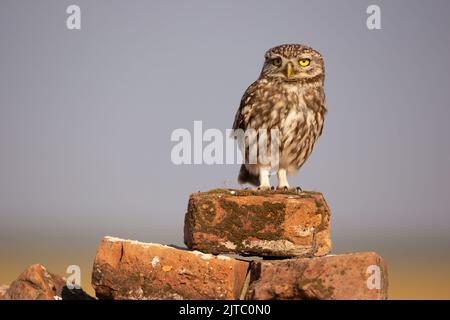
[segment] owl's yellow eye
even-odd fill
[[[299,65],[303,67],[305,67],[309,65],[310,63],[310,59],[300,59],[298,62]]]
[[[272,63],[273,65],[278,67],[281,66],[282,61],[281,60],[280,58],[274,58],[272,61]]]

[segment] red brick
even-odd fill
[[[266,260],[253,262],[251,268],[251,281],[245,298],[251,300],[286,299],[317,300],[350,300],[359,299],[378,300],[387,299],[388,285],[388,277],[387,270],[384,260],[374,252],[363,252],[350,254],[332,255],[322,257],[279,260]],[[374,272],[379,272],[379,282],[376,281]]]
[[[190,251],[158,244],[140,242],[109,237],[105,237],[101,242],[96,255],[92,278],[92,284],[96,292],[97,297],[101,299],[235,299],[239,298],[249,266],[248,262],[238,260],[225,256],[216,256],[195,251]]]
[[[65,281],[61,276],[48,272],[46,268],[39,264],[34,264],[26,269],[16,280],[12,282],[8,289],[4,293],[3,299],[14,300],[60,300],[62,290],[65,285]]]
[[[1,285],[0,288],[0,300],[3,300],[5,298],[7,290],[8,290],[9,286],[5,285]]]
[[[185,219],[184,238],[186,244],[189,248],[215,254],[224,253],[233,253],[247,255],[288,257],[309,257],[326,255],[331,249],[331,244],[329,232],[330,220],[330,210],[321,193],[315,192],[296,192],[216,189],[208,192],[193,193],[190,197]]]

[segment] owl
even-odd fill
[[[269,49],[265,54],[265,60],[259,78],[247,88],[241,100],[233,125],[234,133],[239,129],[244,132],[252,130],[260,135],[261,130],[274,131],[278,133],[274,139],[271,134],[266,134],[265,144],[255,143],[258,153],[264,145],[267,156],[273,152],[269,145],[278,145],[276,162],[262,161],[259,156],[255,162],[248,162],[249,148],[241,141],[240,145],[245,160],[240,169],[238,180],[240,184],[248,183],[254,185],[263,190],[271,189],[270,175],[276,173],[278,178],[278,188],[283,189],[289,188],[287,177],[298,171],[308,158],[312,151],[316,141],[322,133],[324,122],[324,116],[327,112],[324,90],[324,62],[320,53],[307,46],[298,44],[286,44]]]

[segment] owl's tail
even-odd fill
[[[244,164],[242,164],[240,170],[238,178],[238,182],[241,184],[249,183],[255,186],[258,186],[260,182],[259,179],[259,174],[254,174],[249,171]]]

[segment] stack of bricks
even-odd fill
[[[241,299],[256,300],[281,299],[387,299],[387,270],[383,259],[374,252],[366,252],[331,255],[330,226],[330,210],[322,194],[317,192],[263,191],[217,189],[191,194],[185,219],[184,240],[188,249],[151,243],[146,243],[109,237],[103,239],[97,251],[92,278],[92,284],[99,299]]]

